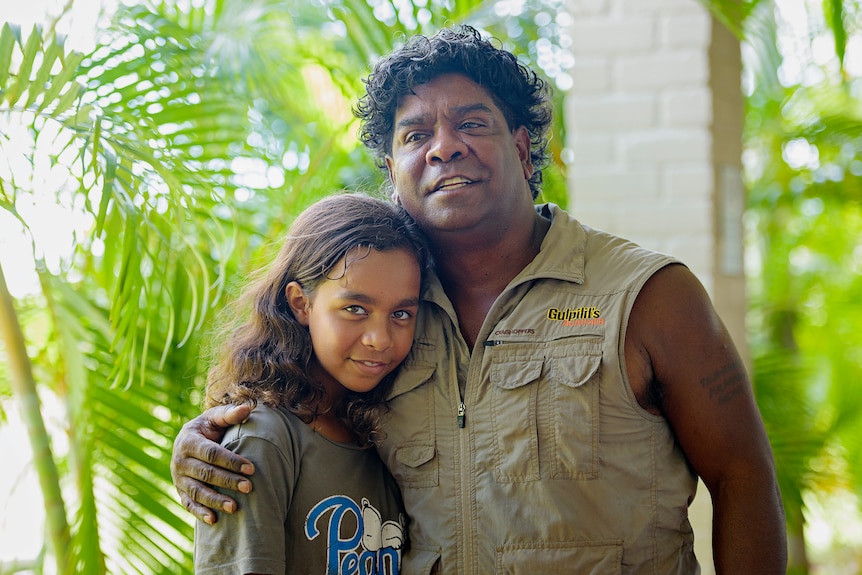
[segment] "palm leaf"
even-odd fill
[[[191,544],[192,520],[176,501],[168,472],[172,440],[182,423],[198,412],[204,364],[200,356],[216,309],[247,272],[268,261],[295,213],[317,197],[339,188],[376,187],[383,177],[355,140],[356,124],[348,110],[362,89],[361,78],[375,59],[414,31],[431,32],[448,23],[469,22],[496,36],[534,65],[538,60],[538,45],[561,46],[564,30],[555,22],[535,24],[558,12],[562,3],[531,0],[510,22],[502,23],[490,3],[473,0],[419,4],[388,2],[391,18],[360,0],[330,1],[331,14],[308,2],[222,0],[202,5],[165,0],[119,7],[115,19],[100,31],[97,48],[84,55],[66,50],[64,40],[38,29],[25,39],[12,25],[0,28],[0,114],[26,119],[33,134],[52,141],[52,162],[67,167],[75,202],[92,222],[92,232],[78,240],[64,270],[42,273],[43,292],[53,319],[49,339],[32,362],[38,382],[68,403],[67,424],[75,448],[56,461],[70,484],[71,572],[188,573],[192,570]],[[565,198],[565,177],[559,149],[564,140],[560,120],[545,192],[549,198]],[[20,183],[0,180],[0,207],[13,213]],[[806,453],[810,446],[788,434],[785,446],[790,453]],[[562,91],[554,102],[562,113]]]

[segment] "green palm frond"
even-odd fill
[[[197,3],[150,0],[121,6],[90,53],[72,52],[50,26],[25,32],[9,23],[0,26],[0,120],[23,124],[33,138],[25,155],[34,167],[43,148],[52,169],[65,169],[64,187],[56,194],[90,224],[58,269],[39,261],[42,294],[18,302],[18,318],[31,351],[34,384],[62,399],[70,451],[53,455],[66,505],[70,553],[65,573],[190,573],[192,519],[176,502],[168,468],[172,441],[181,424],[199,411],[204,365],[202,355],[215,312],[247,273],[270,260],[293,216],[319,196],[341,188],[376,188],[384,178],[356,140],[357,125],[350,112],[372,62],[411,34],[466,21],[495,36],[553,82],[565,70],[558,60],[540,58],[540,51],[564,54],[565,21],[563,0],[529,0],[503,19],[492,1],[368,2],[361,0],[221,0]],[[814,272],[787,263],[811,260],[836,274],[854,261],[826,256],[846,246],[859,225],[850,211],[833,220],[799,217],[819,200],[858,202],[861,184],[844,154],[858,150],[859,116],[847,103],[817,95],[817,115],[793,107],[792,91],[780,83],[771,1],[701,1],[734,30],[743,31],[758,60],[749,107],[748,145],[766,157],[763,173],[752,182],[750,214],[764,255],[764,281],[754,283],[752,317],[771,338],[787,332],[798,347],[816,351],[803,355],[768,338],[756,341],[755,381],[787,498],[801,509],[802,493],[818,479],[810,462],[825,454],[844,453],[857,461],[832,478],[836,483],[859,471],[858,395],[822,376],[823,364],[837,372],[836,381],[859,381],[859,358],[810,346],[836,332],[851,343],[860,286],[849,280],[838,290],[828,290]],[[555,106],[560,114],[551,143],[552,163],[546,171],[545,200],[565,203],[563,90],[555,91]],[[0,175],[0,208],[27,224],[17,206],[33,197],[35,184],[26,177]],[[781,160],[782,146],[796,138],[818,148],[824,167],[793,172]],[[845,305],[846,319],[833,312],[815,331],[798,329],[812,324],[817,300],[830,310]],[[856,3],[843,3],[840,17],[829,21],[851,23]],[[845,166],[845,179],[830,179],[826,162]],[[826,226],[843,226],[847,233],[825,234]],[[0,129],[0,150],[13,144]],[[806,260],[793,242],[805,240]],[[789,120],[781,111],[795,109],[800,113]],[[780,233],[789,224],[794,237]],[[824,203],[824,213],[839,204]]]
[[[738,37],[742,38],[745,34],[745,25],[746,21],[759,5],[768,4],[768,0],[698,0],[702,5],[711,11],[714,16],[725,26]]]
[[[181,424],[198,412],[203,371],[202,352],[214,313],[244,275],[270,259],[293,215],[319,196],[340,188],[375,188],[383,178],[356,140],[356,122],[349,112],[372,61],[414,31],[431,32],[448,23],[471,20],[506,39],[483,1],[435,2],[425,6],[389,2],[390,13],[353,0],[329,3],[326,11],[314,3],[226,0],[198,5],[156,0],[119,8],[112,22],[101,29],[96,47],[89,53],[69,51],[63,38],[37,27],[27,35],[9,23],[0,28],[0,119],[25,125],[32,138],[19,155],[35,166],[45,152],[52,167],[64,170],[64,187],[56,195],[90,223],[58,270],[39,260],[41,295],[17,302],[26,340],[39,341],[38,354],[30,358],[35,384],[62,399],[69,451],[47,454],[60,471],[54,485],[68,495],[63,513],[68,519],[68,558],[56,569],[62,573],[191,573],[192,518],[177,504],[168,469],[172,441]],[[33,197],[32,169],[25,177],[0,178],[0,207],[28,225],[17,204]],[[529,59],[539,37],[529,11],[542,8],[539,1],[517,18]],[[0,132],[0,148],[14,144]],[[39,237],[33,237],[39,259]]]
[[[862,166],[857,159],[862,156],[862,106],[848,94],[848,78],[822,73],[822,81],[793,84],[779,74],[783,61],[777,45],[777,25],[772,2],[762,2],[746,22],[750,58],[747,62],[751,92],[747,99],[745,142],[750,165],[747,175],[749,188],[747,220],[751,231],[750,249],[760,263],[759,272],[748,277],[752,342],[755,358],[754,380],[757,397],[772,443],[788,521],[788,534],[799,542],[794,548],[803,548],[808,510],[805,504],[811,494],[860,493],[860,427],[862,420],[862,341],[855,326],[859,320],[862,291],[856,260],[862,235]],[[804,553],[791,553],[791,568],[801,573],[809,570]],[[844,33],[836,19],[826,21],[837,40]]]

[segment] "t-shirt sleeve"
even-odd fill
[[[284,442],[273,438],[270,432],[262,433],[254,418],[240,428],[226,435],[224,445],[233,451],[246,457],[254,463],[253,490],[248,494],[223,490],[237,501],[238,509],[234,514],[220,513],[214,526],[197,521],[195,528],[195,573],[205,575],[243,575],[247,573],[280,574],[285,573],[285,523],[294,481],[294,456]]]

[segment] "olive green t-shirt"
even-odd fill
[[[200,574],[241,575],[246,573],[289,574],[372,573],[398,575],[401,571],[401,555],[406,535],[406,517],[397,487],[374,450],[336,443],[320,435],[287,410],[258,407],[245,423],[230,428],[222,441],[223,445],[251,460],[255,465],[252,493],[229,493],[238,501],[238,511],[231,515],[220,513],[216,524],[211,526],[198,521],[195,528],[195,572]]]

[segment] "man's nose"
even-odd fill
[[[466,155],[467,151],[467,147],[457,130],[446,128],[441,128],[436,130],[430,147],[426,155],[426,162],[430,164],[437,162],[448,162]]]

